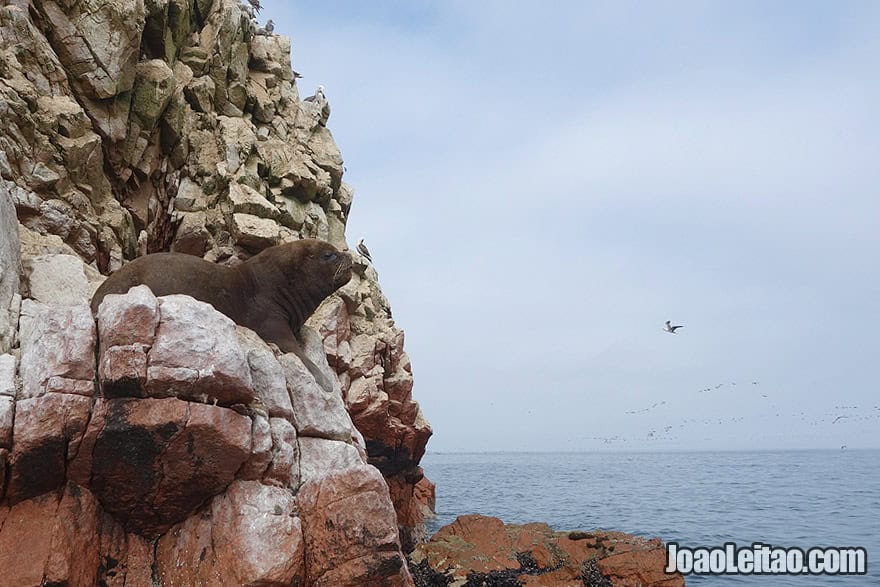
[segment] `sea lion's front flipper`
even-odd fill
[[[266,324],[264,333],[266,341],[276,344],[282,352],[295,354],[313,376],[320,387],[330,394],[334,389],[333,381],[328,380],[328,375],[310,359],[306,350],[306,342],[300,342],[286,324],[280,321],[275,321]]]

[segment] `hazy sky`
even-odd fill
[[[880,4],[873,2],[666,2],[351,1],[298,2],[263,0],[262,19],[274,18],[277,33],[289,34],[302,97],[323,83],[333,111],[328,124],[340,147],[356,194],[347,231],[350,245],[365,237],[405,338],[416,380],[414,394],[435,431],[428,450],[625,450],[880,447]],[[684,326],[675,337],[661,330],[666,318]]]

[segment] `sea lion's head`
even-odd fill
[[[352,276],[353,261],[349,253],[337,250],[332,244],[311,238],[300,241],[307,252],[305,264],[309,267],[309,272],[315,275],[321,275],[327,278],[327,283],[332,283],[332,289],[328,294],[343,286],[349,282]]]
[[[315,239],[302,239],[293,242],[269,247],[247,262],[252,267],[256,270],[262,281],[275,281],[279,278],[288,283],[277,286],[287,285],[294,287],[299,291],[308,292],[309,297],[318,296],[322,299],[347,283],[352,277],[352,259],[350,255],[337,249],[329,243]]]
[[[276,311],[288,316],[290,327],[295,334],[325,298],[350,281],[352,274],[352,258],[348,253],[340,251],[327,242],[314,239],[303,239],[288,243],[269,247],[237,267],[248,283],[250,299],[245,300],[251,311],[263,317]],[[258,333],[263,334],[259,328],[254,328]]]

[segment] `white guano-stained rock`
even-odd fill
[[[295,427],[300,435],[346,441],[351,441],[351,420],[340,395],[333,390],[328,391],[318,384],[313,374],[294,353],[288,353],[279,358],[284,371],[293,406]]]
[[[239,325],[236,330],[241,347],[246,355],[256,396],[271,417],[281,417],[292,421],[293,413],[290,397],[287,389],[284,371],[269,346],[254,332]]]
[[[2,354],[0,357],[0,396],[7,396],[14,397],[16,394],[16,373],[17,361],[15,356],[11,354]]]
[[[91,289],[84,264],[80,258],[71,255],[57,254],[52,254],[23,259],[24,289],[29,297],[36,301],[46,304],[59,305],[88,305],[91,295]]]
[[[344,469],[362,466],[366,464],[355,446],[344,442],[319,438],[305,437],[299,437],[300,455],[300,476],[303,484]]]
[[[233,321],[208,304],[184,295],[169,295],[160,298],[160,321],[152,347],[149,352],[146,385],[148,394],[153,397],[166,397],[174,395],[182,398],[212,402],[216,401],[223,405],[246,404],[254,400],[254,389],[246,356],[239,344]]]
[[[0,353],[6,352],[13,346],[18,319],[21,264],[19,235],[15,209],[8,188],[9,184],[4,180],[0,180]]]
[[[37,397],[49,392],[57,392],[91,396],[94,391],[95,367],[95,347],[96,335],[95,322],[88,306],[52,306],[24,299],[22,307],[20,336],[21,340],[21,358],[20,371],[22,379],[22,398]]]

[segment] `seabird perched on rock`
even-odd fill
[[[319,85],[317,89],[315,94],[304,99],[303,102],[317,102],[326,101],[326,97],[324,93],[324,85]]]
[[[325,126],[330,115],[331,111],[329,103],[324,92],[324,85],[319,85],[314,95],[308,97],[303,100],[304,103],[308,103],[315,106],[311,109],[311,113],[317,117],[315,121],[318,125]]]
[[[674,334],[676,334],[676,329],[683,327],[682,325],[674,325],[676,326],[671,325],[671,321],[667,320],[664,327],[664,331]]]
[[[265,26],[258,29],[256,34],[263,36],[272,36],[274,29],[274,23],[272,19],[270,19],[266,22]]]
[[[248,2],[251,6],[255,12],[259,13],[261,9],[261,5],[259,1],[260,0],[248,0]]]
[[[364,245],[363,239],[360,239],[357,244],[356,248],[361,255],[365,257],[372,263],[372,259],[369,251],[365,244]]]

